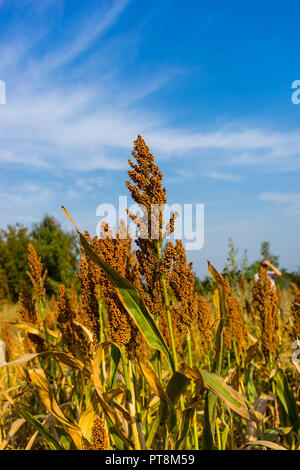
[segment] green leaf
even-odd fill
[[[195,408],[188,408],[183,411],[181,421],[181,430],[179,439],[176,441],[175,446],[175,450],[182,450],[189,433],[190,428],[191,428],[194,415],[195,411]]]
[[[274,441],[278,434],[281,435],[286,435],[290,433],[292,431],[293,427],[291,426],[289,427],[282,427],[271,429],[266,429],[263,436],[263,440],[270,441]]]
[[[297,407],[296,401],[293,393],[289,385],[285,375],[282,370],[279,369],[275,375],[274,380],[276,387],[277,393],[281,404],[285,412],[288,417],[290,422],[293,426],[294,431],[297,433],[299,432],[300,422]]]
[[[224,450],[226,449],[226,445],[229,431],[229,427],[226,425],[222,433],[222,438],[221,436],[222,444],[222,449]]]
[[[156,416],[156,418],[152,421],[149,433],[146,439],[146,449],[150,449],[151,447],[152,442],[158,428],[160,423],[160,416]]]
[[[245,377],[245,381],[248,399],[249,399],[250,403],[253,403],[258,396],[253,380],[253,377],[254,367],[252,363],[250,363],[246,371]]]
[[[209,391],[208,390],[205,399],[204,421],[203,438],[203,444],[202,446],[203,450],[213,450],[214,446],[213,435],[215,431],[215,409],[217,398],[215,394]]]
[[[51,449],[56,450],[65,450],[59,443],[42,424],[33,416],[28,412],[21,408],[17,407],[17,411],[25,420],[36,428],[43,436],[51,448]]]
[[[179,398],[185,390],[187,386],[190,382],[190,378],[179,372],[175,372],[172,376],[168,383],[166,390],[166,394],[168,398],[167,403],[162,401],[160,410],[161,418],[161,423],[164,423],[167,418],[169,409],[170,411],[169,428],[171,433],[174,440],[178,438],[177,416],[175,406]]]
[[[204,370],[200,370],[203,381],[205,387],[212,392],[218,397],[224,401],[228,407],[241,416],[247,420],[254,419],[256,422],[256,418],[250,414],[249,410],[243,398],[238,392],[228,385],[225,382],[222,378],[210,372]]]
[[[113,388],[114,386],[117,370],[120,361],[121,355],[120,351],[112,342],[111,347],[111,352],[110,371],[110,388]]]
[[[183,374],[179,372],[175,372],[172,376],[168,383],[166,390],[166,392],[174,406],[181,395],[183,393],[190,382],[190,379],[188,378]]]
[[[109,435],[111,436],[114,441],[116,446],[117,446],[118,450],[123,450],[121,451],[128,450],[128,446],[127,448],[126,444],[120,435],[120,434],[110,419],[107,413],[105,412],[104,412],[109,431]]]

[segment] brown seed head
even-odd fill
[[[6,361],[7,362],[8,362],[12,361],[13,357],[13,351],[14,353],[13,346],[13,339],[10,327],[8,322],[4,322],[3,325],[2,334],[2,338],[5,345]]]
[[[94,420],[92,430],[92,441],[91,450],[109,450],[109,441],[104,421],[100,417],[96,417]]]
[[[96,282],[101,275],[98,269],[96,269],[94,264],[90,261],[85,252],[82,252],[80,264],[79,277],[81,284],[82,293],[80,301],[80,317],[85,325],[93,332],[93,342],[95,347],[97,346],[100,336],[100,329],[99,306],[97,296],[97,287]]]
[[[43,352],[47,350],[47,346],[45,341],[44,340],[44,339],[37,335],[26,331],[24,341],[23,343],[25,351],[29,353],[39,353]]]
[[[300,291],[294,283],[291,283],[291,286],[293,295],[293,299],[291,305],[291,313],[294,332],[296,339],[300,339]]]
[[[182,342],[196,315],[196,299],[194,295],[194,283],[193,264],[191,263],[187,264],[186,253],[181,240],[176,240],[176,257],[174,261],[169,283],[171,288],[178,303],[175,310],[174,308],[176,326],[175,337],[178,336],[177,341]]]
[[[213,322],[212,319],[212,315],[211,311],[208,306],[207,302],[204,296],[198,296],[198,309],[197,311],[198,323],[203,352],[210,351],[212,348],[212,335],[211,331]]]
[[[18,315],[23,322],[32,324],[33,325],[37,325],[37,317],[35,308],[35,304],[32,298],[32,295],[28,288],[24,285],[21,289],[20,291],[19,298],[19,304],[17,312]]]
[[[276,291],[273,287],[264,268],[260,268],[259,275],[259,279],[253,283],[253,302],[254,306],[259,313],[261,322],[261,343],[263,352],[266,358],[274,355],[278,344],[278,336],[277,332],[278,328],[278,297]]]
[[[58,307],[57,326],[61,333],[63,343],[71,353],[85,361],[89,359],[90,355],[90,350],[88,342],[86,337],[83,332],[82,328],[78,325],[74,323],[75,317],[75,312],[72,311],[70,304],[70,300],[66,292],[64,284],[58,287]]]
[[[167,238],[168,236],[174,232],[175,228],[175,221],[178,216],[179,215],[177,211],[172,214],[170,219],[167,225],[166,226],[165,231],[163,237],[163,238]]]
[[[28,259],[29,271],[27,273],[31,280],[33,286],[35,299],[37,302],[40,298],[44,303],[45,299],[45,280],[47,273],[46,269],[43,273],[43,265],[41,259],[37,254],[31,242],[28,246]]]
[[[138,329],[122,304],[117,294],[115,287],[101,269],[98,274],[98,280],[101,292],[101,295],[105,302],[107,314],[107,326],[110,337],[112,341],[125,346],[128,357],[134,357],[138,354],[142,354],[143,348],[143,341],[140,333]],[[132,252],[131,247],[132,241],[128,233],[126,234],[124,224],[115,237],[107,225],[104,229],[99,240],[96,236],[93,240],[92,245],[97,254],[110,266],[123,276],[136,282],[136,286],[140,286],[137,280],[138,273],[136,261]]]
[[[154,157],[140,134],[134,142],[134,149],[132,153],[136,160],[136,164],[129,159],[129,163],[132,169],[127,172],[131,180],[126,180],[126,185],[129,190],[134,201],[138,204],[144,206],[144,218],[140,219],[147,228],[148,238],[158,239],[162,240],[163,212],[163,208],[166,203],[166,188],[162,187],[162,180],[163,176],[158,167],[154,162]]]
[[[245,342],[246,328],[244,320],[242,313],[242,308],[240,304],[234,295],[233,291],[230,285],[228,277],[226,276],[223,283],[226,312],[226,315],[224,321],[225,332],[224,337],[224,345],[227,349],[231,350],[233,339],[236,343],[237,347],[239,353],[241,353],[245,346]]]

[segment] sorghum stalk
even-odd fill
[[[43,265],[41,259],[42,258],[37,255],[36,251],[31,243],[29,243],[28,248],[28,260],[29,270],[27,273],[31,280],[33,287],[35,300],[38,302],[42,319],[45,335],[48,351],[50,350],[49,338],[47,329],[46,324],[46,319],[44,306],[45,298],[45,281],[47,274],[47,270],[43,271]]]
[[[134,393],[136,409],[137,423],[139,438],[141,445],[142,449],[146,449],[144,433],[142,422],[141,412],[141,408],[139,396],[138,384],[137,380],[135,364],[131,359],[129,362],[131,366],[132,378],[134,389]]]
[[[98,297],[99,313],[100,333],[100,343],[103,343],[106,339],[106,335],[104,332],[105,328],[104,327],[103,308],[103,304],[101,296],[100,287],[98,287]],[[107,376],[105,366],[104,356],[104,352],[102,350],[101,361],[101,368],[102,382],[104,387],[104,391],[105,391],[105,387],[106,377]]]
[[[216,337],[216,353],[213,368],[213,372],[218,375],[221,375],[222,362],[224,349],[223,344],[223,314],[222,307],[220,297],[220,293],[218,290],[218,297],[220,317]],[[212,442],[215,436],[216,413],[216,409],[217,397],[210,391],[208,390],[206,398],[205,419],[205,423],[211,423],[208,425],[211,434]],[[210,421],[210,414],[213,417]],[[208,412],[210,408],[211,412]]]
[[[157,351],[157,362],[158,372],[158,376],[161,383],[162,381],[162,368],[161,357],[161,353],[158,349]]]
[[[131,365],[126,356],[125,348],[123,344],[121,353],[122,355],[123,366],[125,382],[126,387],[127,391],[127,402],[130,416],[132,433],[133,435],[133,439],[135,450],[141,450],[142,448],[136,422],[135,398],[132,380],[132,370]]]
[[[218,450],[222,450],[222,446],[220,434],[219,423],[217,419],[216,422],[216,431],[218,446]]]
[[[40,297],[39,302],[40,310],[43,324],[46,341],[48,352],[50,349],[49,337],[47,328],[46,323],[46,318],[45,313],[44,304],[41,298]]]
[[[198,434],[197,419],[196,413],[195,412],[193,419],[193,428],[194,440],[195,450],[199,450]],[[190,331],[188,331],[187,336],[187,345],[188,351],[189,367],[193,368],[192,352]],[[195,388],[195,384],[193,379],[191,382],[191,387],[192,397],[194,394]]]
[[[233,339],[233,345],[235,356],[236,362],[238,367],[239,365],[240,367],[240,361],[237,349],[236,341],[237,340]]]

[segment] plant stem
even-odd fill
[[[125,348],[123,345],[122,351],[122,355],[124,375],[127,392],[127,400],[129,411],[134,444],[135,450],[141,450],[142,447],[140,441],[137,426],[136,412],[135,405],[135,399],[134,390],[132,382],[132,370],[130,361],[126,358]]]
[[[222,446],[221,442],[220,433],[218,420],[216,420],[216,432],[218,445],[218,449],[221,450],[222,450]]]
[[[106,340],[105,333],[104,323],[103,310],[103,304],[101,296],[100,287],[98,290],[98,296],[99,316],[100,336],[100,343],[102,343]],[[104,354],[102,350],[101,361],[101,372],[102,380],[103,384],[105,384],[106,378],[106,374],[105,365]]]
[[[196,412],[194,413],[193,422],[193,428],[194,440],[195,450],[199,450],[198,433]],[[193,368],[192,351],[191,340],[190,331],[188,331],[187,336],[187,340],[188,354],[189,364],[190,368]],[[194,395],[195,389],[195,384],[193,379],[191,382],[191,388],[192,396]]]
[[[136,410],[137,421],[137,425],[140,443],[141,443],[141,447],[144,451],[146,449],[145,442],[145,440],[143,428],[141,414],[141,407],[140,403],[138,385],[135,365],[133,361],[130,361],[132,376],[134,388],[134,394]]]
[[[158,349],[156,352],[157,363],[158,375],[158,376],[161,383],[162,383],[162,368],[161,353]],[[157,313],[156,316],[155,320],[157,328],[159,328],[159,318]]]
[[[40,311],[41,313],[43,324],[45,335],[48,351],[50,351],[50,347],[48,331],[47,330],[45,318],[45,314],[44,305],[41,298],[39,298]]]
[[[240,362],[238,353],[237,348],[236,341],[234,338],[233,343],[234,351],[237,365],[238,367],[240,366]]]

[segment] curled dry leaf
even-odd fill
[[[0,446],[0,450],[4,450],[5,449],[7,445],[17,432],[24,423],[26,422],[25,419],[21,418],[19,418],[14,421],[8,433],[1,443]]]
[[[75,445],[77,449],[82,449],[82,434],[80,429],[78,425],[74,423],[67,419],[61,410],[59,406],[52,393],[51,388],[42,369],[31,369],[28,371],[31,382],[37,388],[40,398],[48,412],[52,414],[57,420],[66,426]]]
[[[267,407],[268,401],[276,399],[274,395],[269,394],[267,395],[262,395],[256,399],[254,403],[253,404],[253,408],[255,412],[258,421],[262,421]],[[258,436],[258,432],[257,423],[255,420],[249,420],[247,421],[246,430],[246,439],[249,441],[254,441],[256,440]]]
[[[269,449],[276,450],[287,450],[287,449],[275,443],[269,441],[259,440],[260,441],[256,441],[248,442],[240,447],[239,450],[244,450],[248,447],[253,446],[258,446],[265,447]]]

